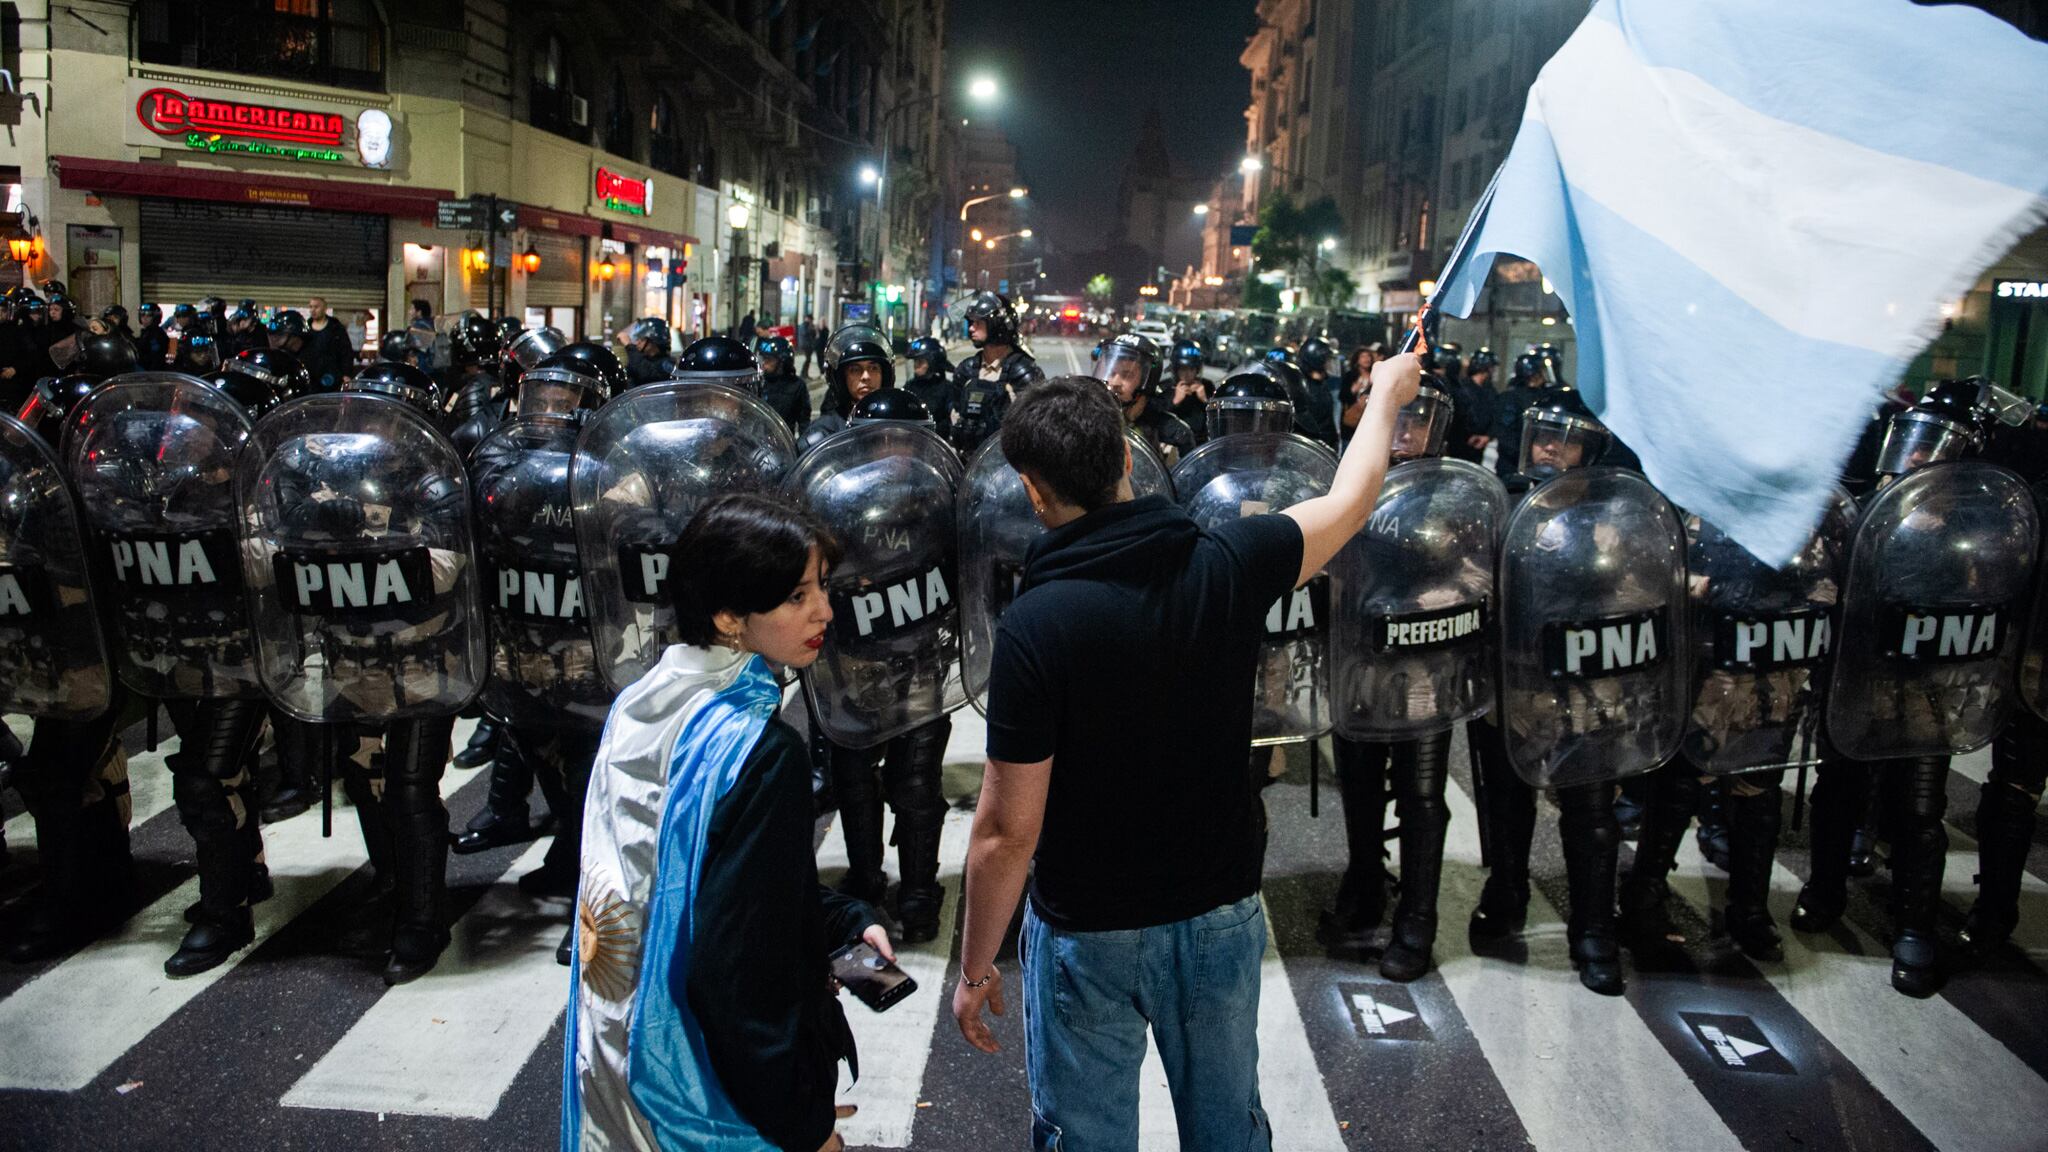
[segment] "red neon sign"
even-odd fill
[[[159,135],[174,136],[195,132],[333,148],[341,144],[347,119],[337,113],[296,110],[185,95],[171,88],[154,88],[143,93],[137,104],[137,117],[146,128]]]
[[[645,216],[651,212],[651,180],[632,178],[599,166],[595,176],[595,192],[598,200],[611,210]]]

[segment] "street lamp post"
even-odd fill
[[[750,221],[750,208],[745,202],[735,202],[728,209],[727,218],[731,231],[731,258],[733,278],[732,330],[738,332],[741,316],[740,312],[745,258],[742,254],[744,235]],[[745,334],[735,338],[745,339]]]
[[[1027,187],[1017,186],[1009,189],[1005,192],[990,193],[968,198],[962,204],[958,214],[960,222],[965,225],[969,209],[979,204],[1005,197],[1015,200],[1024,198],[1029,192]],[[983,269],[983,286],[985,289],[986,269]],[[963,277],[965,273],[964,261],[960,270]]]
[[[937,102],[942,92],[932,92],[893,104],[882,115],[881,151],[878,168],[863,168],[862,181],[869,182],[871,171],[879,217],[876,232],[876,255],[873,267],[877,278],[887,279],[885,265],[891,221],[886,198],[891,148],[890,139],[894,119],[898,114],[916,106]],[[977,102],[986,103],[996,98],[999,90],[995,79],[986,75],[973,78],[969,85],[969,97]],[[923,299],[921,288],[916,299]]]

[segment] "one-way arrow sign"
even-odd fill
[[[1429,1040],[1433,1038],[1430,1030],[1406,992],[1391,985],[1365,984],[1343,984],[1338,987],[1349,1009],[1354,1025],[1363,1040]]]
[[[1747,1016],[1694,1013],[1679,1013],[1699,1042],[1720,1067],[1729,1071],[1783,1075],[1796,1075],[1796,1068],[1771,1042],[1754,1020]]]

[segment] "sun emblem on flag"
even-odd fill
[[[610,891],[593,896],[588,893],[579,901],[577,913],[577,943],[583,982],[595,993],[606,1000],[621,1001],[630,994],[637,979],[640,954],[638,909],[629,901]]]

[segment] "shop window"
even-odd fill
[[[528,122],[537,128],[576,140],[587,140],[589,119],[587,101],[575,93],[575,84],[563,42],[555,34],[545,34],[534,46],[531,63],[528,108]]]
[[[272,0],[227,4],[198,0],[143,0],[136,8],[136,42],[139,61],[374,90],[384,88],[385,22],[373,0]]]
[[[650,142],[650,164],[658,170],[687,178],[690,174],[689,143],[681,136],[671,100],[665,92],[656,92],[650,104],[649,124]]]

